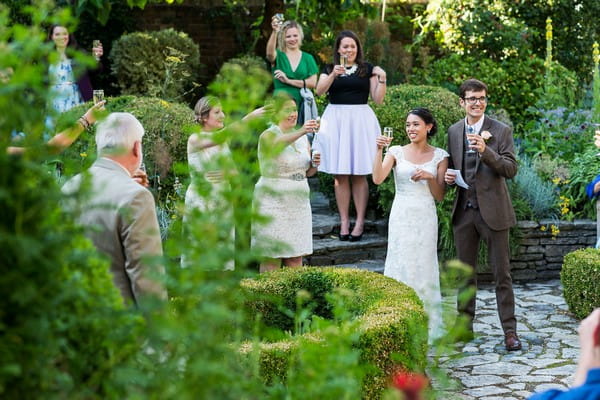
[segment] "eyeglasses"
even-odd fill
[[[472,105],[478,103],[476,102],[480,102],[482,104],[486,104],[488,99],[484,96],[480,97],[475,97],[463,98],[463,100]]]

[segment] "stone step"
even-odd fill
[[[313,229],[313,236],[315,236],[315,240],[318,238],[323,238],[327,236],[335,234],[336,238],[339,231],[339,216],[329,213],[320,213],[313,211],[312,217]],[[376,220],[366,219],[364,229],[365,234],[374,233],[383,236],[387,236],[387,220]],[[351,220],[351,227],[354,223],[354,220]]]
[[[359,263],[363,260],[384,260],[387,248],[387,237],[375,233],[365,233],[360,242],[340,241],[336,234],[330,234],[320,238],[315,237],[313,241],[313,254],[305,257],[307,265],[322,266],[339,265]]]

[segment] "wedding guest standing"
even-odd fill
[[[167,294],[162,281],[165,275],[164,267],[148,263],[148,257],[162,257],[162,246],[154,199],[150,191],[132,179],[143,161],[142,144],[144,129],[139,121],[130,113],[112,113],[97,127],[96,138],[98,158],[86,173],[79,174],[67,181],[62,188],[63,193],[68,195],[76,193],[89,180],[91,196],[86,196],[79,219],[80,223],[88,229],[86,233],[98,250],[109,258],[111,272],[115,286],[120,290],[124,302],[138,305],[144,297],[151,296],[167,299]]]
[[[316,90],[317,96],[327,93],[329,102],[321,118],[321,127],[317,136],[317,144],[312,145],[320,150],[323,161],[318,170],[334,175],[334,186],[337,205],[340,216],[339,240],[358,241],[362,238],[369,192],[366,176],[371,174],[376,150],[376,139],[380,132],[380,126],[374,112],[367,103],[370,95],[375,103],[379,104],[383,102],[386,91],[386,74],[383,69],[364,61],[361,44],[356,34],[350,31],[342,31],[336,39],[333,51],[333,63],[324,67],[319,79]],[[352,198],[356,211],[356,219],[354,227],[350,230],[349,209]]]
[[[510,351],[519,350],[522,346],[517,334],[517,324],[515,316],[515,303],[510,270],[509,228],[517,223],[505,179],[513,178],[516,174],[518,167],[514,151],[512,128],[485,115],[488,92],[487,84],[475,79],[467,79],[459,89],[460,105],[465,111],[466,116],[448,129],[449,168],[445,175],[445,183],[455,184],[457,174],[454,170],[459,170],[469,188],[459,187],[455,199],[452,217],[454,239],[459,260],[472,268],[471,277],[462,291],[470,291],[477,286],[477,259],[480,241],[485,241],[488,251],[488,260],[494,279],[499,317],[505,336],[505,348]],[[473,336],[473,322],[476,306],[476,298],[473,292],[468,301],[458,305],[459,313],[467,322],[467,329],[461,339],[470,340]]]
[[[304,36],[302,26],[294,21],[289,21],[283,22],[276,15],[272,19],[272,32],[267,43],[266,50],[267,58],[272,65],[274,80],[274,92],[276,93],[281,91],[285,92],[294,99],[298,107],[302,101],[300,93],[300,89],[304,87],[311,89],[316,88],[318,68],[316,63],[312,55],[300,50]]]
[[[288,267],[302,266],[302,256],[312,254],[312,215],[309,197],[309,186],[306,178],[315,174],[320,161],[318,155],[311,164],[310,144],[305,134],[319,128],[316,120],[307,120],[301,128],[295,128],[298,114],[294,100],[287,100],[276,122],[260,136],[258,152],[261,176],[255,187],[255,206],[259,215],[269,218],[267,223],[254,223],[252,231],[254,248],[262,248],[263,254],[267,259],[260,264],[260,273],[280,268],[281,264]]]
[[[64,112],[75,106],[92,99],[92,86],[88,71],[78,71],[82,75],[76,76],[76,64],[68,50],[77,50],[77,44],[75,39],[68,31],[66,27],[58,25],[52,25],[48,34],[48,40],[54,42],[56,52],[58,53],[58,61],[50,65],[48,70],[52,96],[52,105],[55,110],[59,112]],[[92,49],[93,54],[98,60],[103,54],[102,44],[98,41],[98,45]]]
[[[189,170],[192,180],[186,192],[185,201],[184,226],[188,225],[190,214],[197,210],[204,213],[213,213],[218,211],[227,217],[229,221],[233,222],[233,210],[225,210],[222,206],[225,200],[225,192],[230,189],[224,175],[233,172],[236,166],[232,165],[229,171],[222,169],[232,158],[228,144],[222,140],[216,140],[215,135],[224,128],[225,115],[219,100],[212,96],[204,96],[194,106],[195,120],[200,125],[200,131],[192,134],[188,139],[187,150]],[[208,196],[201,196],[199,185],[201,181],[208,183],[211,189]],[[262,115],[265,108],[260,108],[245,116],[244,120]],[[227,270],[234,270],[234,264],[232,260],[223,267]],[[232,225],[230,245],[234,246],[234,230]],[[183,267],[188,265],[187,259],[184,255],[181,260]]]
[[[378,185],[382,183],[393,169],[395,188],[395,195],[389,218],[388,233],[388,244],[384,274],[406,284],[415,290],[423,302],[429,317],[429,334],[430,340],[441,337],[443,333],[442,308],[437,251],[438,227],[438,219],[434,200],[442,201],[445,191],[444,176],[448,163],[448,154],[445,150],[431,146],[427,140],[437,133],[437,124],[430,111],[424,108],[417,108],[410,111],[406,119],[406,133],[411,143],[404,146],[391,146],[381,162],[383,149],[391,143],[392,137],[382,136],[377,137],[377,151],[373,167],[373,182]]]

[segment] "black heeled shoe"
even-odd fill
[[[350,239],[351,235],[349,234],[343,234],[339,233],[338,236],[340,241],[348,241]]]
[[[357,242],[361,240],[363,235],[363,233],[362,233],[359,235],[355,236],[351,234],[349,236],[349,241],[352,242]]]

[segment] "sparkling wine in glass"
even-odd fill
[[[383,135],[387,137],[388,138],[393,138],[393,128],[391,127],[384,127],[383,130]],[[389,144],[387,145],[386,146],[386,151],[389,147]]]
[[[277,23],[280,29],[281,29],[282,26],[285,20],[284,14],[282,13],[276,13],[274,16],[274,17],[277,21]]]
[[[320,116],[317,116],[315,119],[316,125],[318,125],[314,128],[313,129],[313,133],[316,135],[320,128],[320,120],[321,120]]]
[[[470,146],[475,143],[473,143],[469,140],[467,136],[465,136],[466,146],[467,144],[468,149],[466,152],[466,153],[471,154],[473,154],[477,152],[471,147]],[[475,134],[473,127],[468,127],[466,131],[467,133],[467,135],[471,135]]]
[[[100,102],[104,100],[104,90],[100,90],[93,90],[93,104],[97,104]]]
[[[344,54],[340,54],[340,62],[341,66],[343,66],[345,71],[348,65],[348,56]],[[347,74],[344,72],[343,76],[345,76]]]
[[[101,45],[101,44],[100,40],[93,40],[92,48],[94,49],[100,47]],[[101,60],[100,59],[100,56],[98,56],[94,51],[94,56],[97,61]]]

